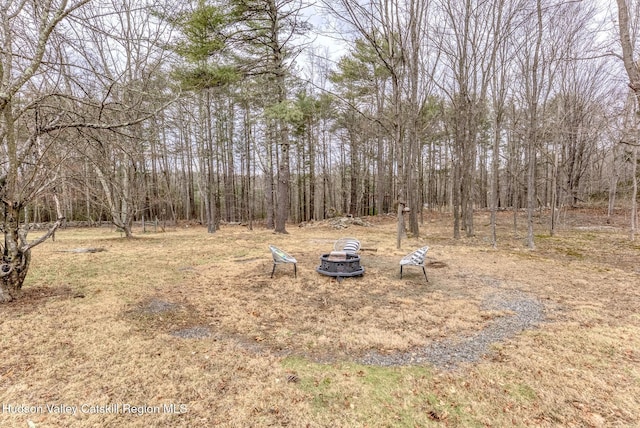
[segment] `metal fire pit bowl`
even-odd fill
[[[364,268],[360,264],[360,255],[336,251],[328,254],[323,254],[320,258],[321,262],[320,266],[316,269],[318,273],[329,276],[335,277],[339,280],[346,277],[360,276],[364,274]]]

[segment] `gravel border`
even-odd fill
[[[456,368],[460,363],[473,363],[492,352],[491,347],[495,343],[504,341],[515,336],[524,330],[534,328],[545,319],[544,306],[537,298],[516,290],[497,292],[488,296],[482,303],[482,307],[489,310],[503,310],[512,311],[514,315],[508,315],[498,318],[482,330],[472,335],[434,342],[410,351],[388,355],[372,352],[366,355],[360,362],[367,365],[386,366],[397,366],[430,364],[440,369],[451,370]]]
[[[479,278],[483,283],[496,291],[486,296],[481,304],[481,309],[511,312],[494,320],[479,332],[466,336],[456,336],[449,339],[435,341],[408,351],[383,354],[373,351],[356,361],[362,364],[376,366],[387,366],[432,365],[438,369],[453,370],[463,363],[474,363],[492,352],[492,345],[507,340],[528,329],[532,329],[545,320],[545,306],[534,296],[518,290],[506,290],[501,287],[501,281],[489,278]],[[177,330],[170,332],[172,336],[188,339],[201,339],[214,336],[208,326],[196,326]],[[143,309],[148,313],[158,313],[175,309],[180,305],[153,298]],[[266,348],[254,345],[247,347],[243,340],[237,344],[254,352],[264,352]],[[287,351],[283,355],[291,355]]]

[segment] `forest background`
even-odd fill
[[[49,0],[8,2],[1,7],[0,108],[2,228],[4,235],[0,301],[11,300],[25,279],[32,248],[50,237],[63,222],[112,223],[130,237],[135,221],[171,222],[198,221],[213,234],[222,222],[263,225],[285,234],[287,222],[302,223],[340,215],[358,216],[397,213],[399,249],[405,232],[418,237],[426,209],[453,212],[452,235],[474,236],[473,210],[491,209],[492,241],[496,245],[495,212],[526,209],[529,227],[527,246],[534,249],[533,218],[537,210],[550,210],[549,232],[553,235],[561,210],[594,202],[630,210],[630,239],[636,232],[638,122],[636,92],[640,90],[640,80],[635,80],[640,5],[636,2],[554,1],[327,0],[313,5],[301,0],[233,0],[214,2]],[[48,224],[45,233],[29,242],[27,232],[42,223]]]

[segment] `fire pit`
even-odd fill
[[[360,276],[364,274],[364,268],[360,266],[360,257],[356,254],[339,251],[335,251],[328,254],[321,255],[321,265],[317,268],[317,272],[324,275],[336,277],[340,280],[345,277]]]

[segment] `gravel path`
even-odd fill
[[[491,345],[513,337],[524,330],[532,328],[544,320],[544,307],[536,298],[519,291],[499,291],[484,299],[483,308],[490,310],[506,310],[513,311],[514,315],[507,315],[499,318],[477,333],[470,336],[438,341],[408,352],[385,355],[373,352],[366,355],[361,362],[368,365],[391,366],[431,364],[438,368],[449,370],[456,368],[460,363],[474,362],[491,352]]]

